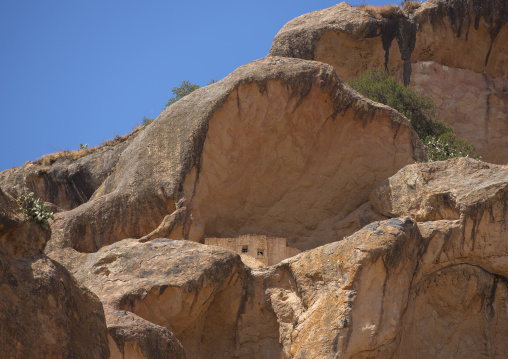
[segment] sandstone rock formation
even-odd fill
[[[168,239],[157,239],[144,243],[131,239],[127,239],[103,248],[94,254],[79,253],[71,249],[49,253],[51,257],[67,266],[77,279],[97,294],[104,304],[108,318],[108,327],[119,320],[118,315],[119,311],[123,311],[123,316],[129,316],[131,321],[143,321],[167,328],[165,341],[168,351],[161,351],[151,355],[144,353],[138,358],[177,358],[184,357],[179,340],[185,349],[187,358],[221,358],[234,357],[235,346],[236,322],[243,309],[244,299],[247,294],[245,287],[247,272],[238,255],[219,247],[207,246],[187,241],[176,241]],[[133,325],[123,320],[123,324],[128,331]],[[155,330],[151,330],[151,335],[155,336]],[[127,341],[124,334],[122,341]]]
[[[0,173],[0,355],[14,358],[39,357],[148,359],[273,358],[505,358],[508,348],[508,167],[463,158],[433,163],[413,163],[427,159],[425,149],[406,119],[388,107],[365,100],[341,81],[335,71],[355,72],[378,63],[400,73],[401,78],[424,88],[416,73],[443,71],[448,60],[456,77],[462,60],[452,58],[450,48],[467,53],[478,39],[487,34],[492,41],[482,68],[477,52],[465,71],[479,72],[497,88],[506,77],[504,44],[498,45],[505,31],[504,2],[487,1],[430,0],[410,17],[397,10],[386,18],[342,4],[292,20],[277,34],[271,54],[315,59],[320,56],[333,65],[302,59],[272,56],[243,66],[221,81],[198,90],[167,108],[151,125],[114,144],[78,154],[60,155]],[[288,245],[305,251],[267,268],[250,269],[234,251],[195,242],[214,237],[219,245],[230,237],[267,246],[271,237],[287,238]],[[30,189],[58,209],[51,236],[35,224],[22,221],[14,197]],[[439,40],[444,48],[431,63],[421,45],[431,28],[445,38],[451,30],[457,37]],[[342,66],[346,58],[339,48],[356,47],[352,55],[357,67]],[[502,113],[505,98],[497,93]],[[503,11],[496,15],[491,10],[495,4]]]
[[[1,358],[109,358],[104,312],[101,303],[96,296],[84,287],[80,287],[64,267],[50,259],[41,253],[50,235],[49,231],[43,230],[41,226],[32,222],[24,222],[17,212],[17,205],[12,197],[0,190],[0,354]]]
[[[368,200],[368,193],[383,180],[404,166],[426,158],[425,149],[405,118],[389,108],[364,99],[342,83],[329,65],[296,59],[270,57],[242,66],[220,82],[194,92],[168,108],[122,150],[112,171],[88,201],[73,209],[58,214],[52,227],[53,233],[48,249],[71,247],[82,252],[93,252],[104,246],[129,237],[147,240],[159,237],[200,241],[204,237],[233,237],[244,234],[263,235],[287,238],[289,247],[307,249],[339,239],[332,227]]]
[[[506,120],[508,112],[508,4],[502,0],[426,0],[414,14],[398,13],[386,18],[351,6],[344,2],[333,7],[304,15],[290,21],[278,32],[270,51],[270,55],[300,58],[321,61],[332,65],[341,79],[348,80],[371,68],[384,68],[420,92],[433,98],[438,106],[437,117],[453,126],[458,136],[472,141],[486,161],[504,164],[508,163],[508,145],[505,140],[508,133],[508,124]]]
[[[34,192],[35,196],[47,202],[54,211],[70,210],[88,201],[96,190],[112,171],[120,154],[139,132],[139,129],[123,137],[118,137],[96,148],[84,149],[74,152],[65,152],[47,155],[34,162],[28,161],[22,166],[0,172],[0,188],[15,198],[25,193]]]
[[[508,345],[504,339],[508,334],[508,287],[504,279],[508,274],[508,196],[508,168],[464,158],[407,166],[371,192],[371,208],[365,204],[359,213],[369,213],[374,209],[393,219],[372,223],[345,239],[304,252],[275,266],[254,270],[244,266],[237,254],[215,247],[184,241],[157,239],[146,242],[130,238],[105,247],[94,253],[81,253],[69,248],[49,254],[62,263],[101,298],[114,321],[120,311],[123,316],[145,320],[169,329],[182,344],[187,358],[413,358],[427,357],[503,358],[508,351]]]

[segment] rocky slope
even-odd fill
[[[508,4],[503,0],[427,0],[413,14],[405,14],[400,11],[365,11],[351,6],[344,2],[330,8],[303,15],[287,23],[276,36],[270,52],[274,56],[282,56],[321,61],[332,65],[341,79],[348,80],[371,68],[385,68],[405,83],[434,99],[438,107],[438,117],[452,126],[459,137],[465,138],[473,142],[484,159],[491,163],[508,164],[508,145],[505,140],[508,133],[508,125],[506,118],[508,111]]]

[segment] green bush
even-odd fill
[[[430,98],[404,86],[396,81],[383,70],[373,69],[360,75],[358,79],[349,81],[349,85],[366,97],[374,101],[382,103],[395,109],[407,118],[415,130],[419,137],[429,149],[429,161],[437,161],[455,157],[471,157],[477,159],[481,159],[475,152],[474,145],[463,139],[457,139],[455,134],[452,128],[446,124],[435,119],[435,111],[436,107]]]
[[[46,208],[44,201],[38,198],[36,199],[33,197],[35,193],[31,192],[28,194],[21,195],[18,199],[20,206],[20,210],[23,212],[25,220],[29,220],[40,224],[45,229],[49,229],[49,224],[48,219],[54,219],[53,211],[52,212]]]
[[[180,99],[196,90],[200,88],[200,86],[196,84],[192,84],[188,81],[182,81],[180,85],[181,86],[175,87],[171,90],[175,96],[170,98],[166,104],[165,106],[167,107],[171,105]]]

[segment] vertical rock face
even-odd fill
[[[353,91],[340,80],[329,65],[297,59],[269,57],[243,66],[221,81],[191,94],[164,111],[155,121],[120,150],[111,173],[100,185],[88,201],[75,208],[58,214],[52,226],[52,238],[48,244],[48,251],[69,246],[81,252],[93,252],[104,246],[129,237],[147,240],[162,237],[199,241],[205,237],[234,237],[247,234],[287,238],[289,247],[307,249],[339,239],[333,227],[347,215],[368,200],[368,193],[380,182],[406,165],[426,158],[425,149],[406,119],[390,108],[368,101]]]
[[[0,190],[0,352],[2,358],[109,358],[109,353],[106,336],[106,328],[103,308],[97,297],[86,288],[80,287],[64,267],[41,254],[50,233],[42,229],[40,225],[30,222],[23,222],[16,212],[17,208],[16,202],[11,197]]]
[[[508,146],[504,140],[508,134],[508,123],[506,119],[508,108],[508,4],[501,0],[480,1],[476,0],[460,1],[428,0],[413,14],[395,13],[386,17],[352,7],[345,3],[298,17],[285,25],[275,37],[270,54],[276,56],[294,57],[320,61],[331,64],[342,79],[348,80],[371,68],[384,68],[420,92],[433,98],[438,106],[438,117],[453,126],[459,136],[472,141],[486,161],[497,163],[508,163]]]
[[[468,159],[455,159],[444,162],[428,163],[407,166],[374,190],[370,200],[372,209],[393,219],[371,223],[348,238],[304,252],[277,265],[257,270],[246,268],[237,254],[220,248],[184,241],[157,239],[144,243],[139,240],[127,239],[88,254],[69,249],[52,252],[50,256],[64,264],[85,285],[97,294],[108,309],[111,323],[120,317],[123,324],[110,327],[110,346],[113,352],[136,352],[133,348],[151,347],[171,349],[176,358],[183,349],[187,358],[413,358],[426,357],[503,358],[508,350],[505,338],[508,334],[508,289],[505,279],[508,275],[508,197],[508,168]],[[137,336],[125,334],[138,322],[157,327],[149,331],[139,329]],[[156,333],[151,341],[139,339],[147,332]],[[136,357],[151,357],[142,353]]]

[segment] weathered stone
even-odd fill
[[[111,310],[106,313],[108,325],[108,332],[109,346],[111,354],[110,359],[157,359],[161,358],[170,359],[185,359],[186,357],[183,348],[180,343],[167,328],[162,327],[143,319],[132,313],[125,311]]]
[[[426,157],[424,148],[405,118],[389,108],[364,99],[342,83],[329,65],[296,59],[270,57],[255,61],[239,68],[223,80],[194,92],[168,108],[123,151],[113,172],[104,182],[90,201],[73,210],[58,214],[53,227],[53,236],[47,248],[73,247],[79,251],[92,252],[107,244],[129,237],[148,239],[160,236],[170,238],[198,241],[205,237],[234,237],[244,234],[256,234],[287,238],[289,246],[301,249],[313,248],[317,240],[329,242],[338,239],[330,235],[327,228],[340,220],[367,200],[367,194],[381,181],[405,165]]]
[[[96,190],[112,171],[120,154],[139,132],[139,129],[126,136],[117,138],[93,149],[84,149],[74,152],[65,152],[47,155],[35,162],[27,162],[22,166],[0,172],[0,188],[16,198],[25,193],[34,192],[36,197],[55,205],[55,211],[70,210],[88,201]]]
[[[508,193],[508,167],[490,164],[466,158],[457,158],[452,160],[429,163],[421,163],[407,166],[396,174],[385,181],[371,193],[370,201],[374,209],[381,214],[391,217],[409,216],[418,221],[431,221],[445,219],[451,220],[464,218],[480,212],[491,211],[491,216],[498,217],[496,211],[503,212]],[[500,208],[492,207],[494,203]]]
[[[508,107],[508,4],[502,0],[427,0],[419,7],[414,14],[384,18],[344,3],[322,10],[303,15],[287,23],[276,36],[270,51],[270,55],[300,58],[321,61],[332,65],[340,78],[347,81],[372,68],[384,68],[404,82],[434,99],[438,106],[437,116],[452,126],[459,136],[475,143],[478,152],[488,162],[508,164],[508,145],[505,139],[508,132],[507,115]]]
[[[175,241],[168,239],[157,239],[144,243],[131,239],[127,239],[103,248],[95,253],[85,254],[69,249],[49,253],[51,257],[63,263],[75,275],[79,282],[88,287],[100,297],[106,309],[109,330],[118,347],[118,341],[128,343],[129,350],[139,353],[145,348],[152,348],[154,354],[150,356],[144,353],[140,358],[162,357],[150,343],[142,344],[146,339],[132,339],[150,335],[160,348],[171,347],[179,341],[185,349],[187,358],[220,358],[233,357],[235,350],[235,323],[243,308],[245,292],[244,285],[247,272],[238,255],[221,248],[184,241]],[[149,329],[148,322],[143,324],[140,317],[159,326],[167,328],[171,333],[152,328],[148,334],[143,332],[145,326]],[[128,333],[134,331],[136,335],[121,334],[117,329],[119,320],[121,326]],[[177,339],[170,340],[173,334]],[[119,315],[128,319],[119,319]]]
[[[64,267],[41,254],[50,233],[39,225],[32,222],[26,222],[21,219],[14,199],[0,190],[0,357],[9,358],[109,358],[104,312],[101,304],[96,296],[84,287],[80,287]]]

